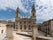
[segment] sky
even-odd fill
[[[23,16],[30,17],[31,15],[31,10],[33,3],[33,1],[34,1],[35,5],[36,13],[36,18],[38,23],[40,23],[44,21],[46,21],[52,19],[53,19],[53,0],[6,0],[0,0],[0,20],[10,20],[15,21],[16,14],[16,10],[18,6],[20,9],[20,13],[21,17],[25,17]]]

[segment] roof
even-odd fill
[[[0,23],[7,24],[7,21],[1,20],[0,19]]]

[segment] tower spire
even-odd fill
[[[35,5],[35,1],[33,0],[32,12],[31,10],[32,14],[32,40],[38,40],[36,39],[37,35],[37,30],[36,19],[36,12]],[[36,31],[35,32],[35,30],[36,30]]]
[[[35,16],[36,11],[35,8],[35,2],[33,2],[32,11],[31,9],[32,16]]]
[[[16,18],[20,18],[20,11],[19,6],[16,11]]]
[[[35,6],[35,2],[33,2],[31,13],[32,14],[31,18],[35,21],[36,21],[36,11]]]
[[[16,10],[16,14],[15,25],[15,30],[21,29],[18,27],[20,27],[19,23],[20,25],[20,11],[19,6]]]

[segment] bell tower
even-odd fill
[[[34,3],[33,4],[31,12],[32,16],[31,17],[33,23],[37,22],[36,21],[36,11]]]
[[[33,4],[31,12],[32,13],[32,17],[35,17],[36,10],[35,9],[35,5]]]
[[[20,11],[19,6],[16,11],[16,15],[15,24],[15,30],[19,30],[20,28]]]
[[[16,11],[16,20],[17,22],[20,18],[20,11],[19,6]]]
[[[31,12],[32,16],[31,17],[31,22],[32,26],[31,24],[32,28],[32,40],[38,40],[36,39],[38,30],[36,29],[38,28],[36,22],[36,11],[35,6],[35,2],[33,0],[33,4]]]

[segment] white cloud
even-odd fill
[[[44,21],[51,19],[53,19],[53,0],[38,0],[36,1],[38,5],[37,11],[37,18],[38,20],[41,19]],[[40,9],[38,9],[40,6],[44,6]],[[44,7],[47,7],[45,10]]]
[[[0,9],[2,9],[7,10],[5,9],[10,8],[16,10],[17,7],[19,6],[22,11],[27,12],[27,11],[23,6],[21,0],[0,0]]]
[[[1,20],[5,20],[7,21],[12,20],[10,21],[15,22],[15,18],[10,18],[12,19],[0,19]]]
[[[10,21],[15,22],[15,18],[13,18],[5,20],[7,21],[12,20]]]

